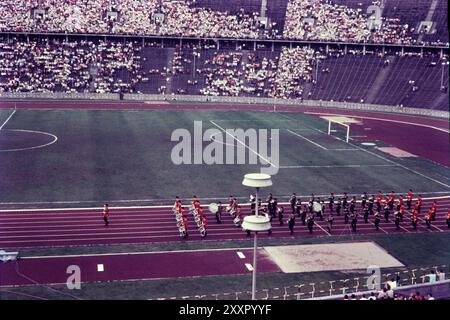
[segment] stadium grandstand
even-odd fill
[[[0,13],[0,300],[50,300],[133,299],[159,301],[225,300],[371,300],[450,300],[450,174],[448,1],[437,0],[1,0]]]

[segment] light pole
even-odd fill
[[[442,63],[442,67],[441,80],[441,90],[443,90],[444,86],[444,76],[445,66],[449,64],[449,62],[444,60]]]
[[[252,282],[252,300],[256,300],[255,293],[256,295],[256,286],[257,252],[257,235],[259,231],[267,231],[271,229],[270,219],[264,215],[265,216],[259,216],[258,211],[258,192],[261,187],[268,187],[272,185],[271,176],[266,174],[256,173],[246,174],[242,183],[245,186],[252,187],[256,188],[256,194],[255,215],[250,215],[245,217],[242,226],[243,230],[248,231],[253,231],[254,233],[253,265]]]

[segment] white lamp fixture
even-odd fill
[[[254,241],[253,264],[252,287],[252,300],[256,300],[255,296],[256,290],[256,274],[257,252],[257,233],[260,231],[267,231],[271,229],[270,219],[264,215],[259,217],[258,210],[258,194],[259,188],[272,186],[271,176],[266,174],[256,173],[252,173],[250,174],[246,174],[242,183],[245,186],[252,187],[256,187],[255,210],[255,215],[245,216],[242,226],[243,230],[248,231],[254,231]]]

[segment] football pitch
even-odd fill
[[[171,203],[174,197],[190,198],[193,194],[206,201],[225,199],[231,194],[245,200],[253,191],[241,185],[243,174],[261,171],[260,148],[252,146],[247,140],[231,139],[236,151],[240,148],[246,152],[246,164],[179,164],[174,164],[171,154],[178,141],[170,141],[175,129],[185,129],[191,133],[194,146],[194,121],[201,121],[203,135],[208,129],[217,129],[216,134],[205,137],[212,139],[199,143],[202,151],[214,140],[222,143],[224,154],[228,145],[226,129],[260,130],[267,129],[270,138],[270,129],[279,129],[279,155],[278,172],[272,176],[273,186],[264,190],[280,197],[287,197],[293,192],[305,196],[313,193],[317,195],[340,194],[345,191],[351,194],[374,193],[378,191],[403,193],[412,188],[416,193],[431,194],[449,194],[448,168],[420,157],[398,158],[382,152],[373,145],[365,145],[363,140],[353,139],[348,143],[342,140],[344,133],[338,130],[331,136],[326,134],[328,122],[317,116],[293,112],[195,110],[118,110],[42,109],[19,109],[15,111],[4,109],[0,111],[0,124],[4,124],[0,132],[0,200],[2,207],[54,207],[97,206],[105,202],[131,205]],[[379,147],[391,147],[383,141],[368,141]],[[248,164],[251,156],[258,158],[258,164]],[[352,129],[349,136],[361,134]],[[448,140],[437,143],[448,144]]]

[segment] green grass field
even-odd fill
[[[280,171],[273,177],[274,187],[263,191],[285,196],[295,192],[300,195],[350,192],[355,193],[395,190],[402,193],[412,188],[418,192],[440,192],[449,190],[385,159],[396,162],[400,160],[359,145],[360,149],[347,151],[356,147],[328,136],[318,130],[326,130],[328,124],[319,118],[299,113],[284,113],[245,111],[221,111],[103,110],[57,110],[18,110],[5,126],[0,139],[0,150],[33,146],[45,143],[46,136],[30,133],[24,134],[7,130],[15,129],[39,131],[55,135],[58,139],[55,143],[43,148],[10,152],[0,152],[0,201],[3,207],[14,206],[7,203],[18,203],[22,206],[80,206],[99,205],[105,201],[128,200],[133,204],[170,203],[176,194],[188,198],[195,194],[201,198],[225,198],[230,194],[246,198],[252,191],[241,185],[243,174],[251,172],[259,172],[261,165],[174,165],[171,160],[171,150],[176,143],[170,141],[173,130],[183,127],[193,133],[193,122],[202,120],[204,129],[221,127],[227,129],[280,129]],[[437,180],[448,175],[448,169],[421,158],[401,158],[401,164]],[[1,124],[8,117],[10,110],[1,110],[0,115]]]

